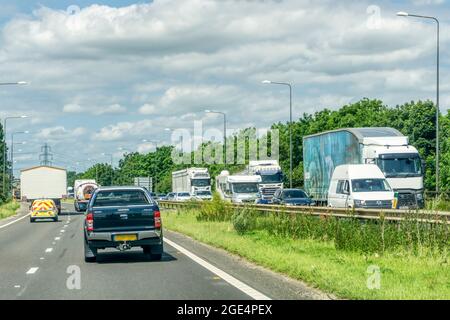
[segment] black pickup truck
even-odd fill
[[[158,205],[152,198],[146,189],[139,187],[102,187],[96,189],[89,202],[87,208],[85,215],[84,232],[84,249],[86,262],[95,262],[99,249],[116,248],[121,251],[125,251],[135,247],[142,247],[145,254],[149,255],[152,260],[160,260],[163,252],[163,235],[160,211]]]

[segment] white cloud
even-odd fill
[[[152,128],[153,122],[149,120],[143,120],[136,122],[121,122],[115,125],[110,125],[106,127],[101,128],[100,131],[95,134],[95,139],[102,141],[114,141],[119,140],[125,137],[131,137],[140,135],[145,134],[146,131]]]
[[[95,115],[116,114],[120,114],[124,113],[128,110],[127,109],[119,104],[114,104],[107,106],[90,106],[92,107],[84,106],[80,106],[79,104],[72,103],[64,105],[63,110],[64,113],[89,113]]]
[[[139,113],[145,115],[150,115],[158,113],[158,110],[156,106],[151,104],[145,104],[139,108]]]
[[[264,1],[157,0],[118,8],[101,5],[86,6],[77,14],[69,15],[65,11],[42,8],[29,15],[16,15],[2,27],[0,39],[0,62],[3,66],[2,77],[29,80],[30,85],[19,88],[0,88],[3,115],[22,113],[33,114],[30,130],[41,133],[42,138],[60,137],[54,146],[70,153],[74,150],[85,150],[91,153],[112,152],[118,142],[132,149],[142,149],[141,138],[169,139],[163,128],[192,128],[194,120],[203,120],[205,126],[221,128],[221,117],[203,114],[204,108],[218,109],[227,113],[230,127],[239,128],[251,125],[266,127],[275,122],[288,120],[288,93],[284,87],[262,85],[260,80],[290,81],[294,89],[294,117],[328,107],[335,108],[342,104],[364,97],[378,98],[392,105],[412,100],[434,98],[435,28],[434,24],[395,17],[396,8],[387,3],[382,6],[380,29],[367,28],[369,1],[320,1],[298,0]],[[450,78],[448,70],[450,34],[446,20],[442,18],[442,96],[450,97]],[[69,128],[82,128],[94,134],[88,146]],[[416,4],[432,3],[439,4],[439,0],[414,0]],[[444,15],[443,7],[431,7],[429,11],[438,10]],[[25,124],[11,122],[11,128]]]

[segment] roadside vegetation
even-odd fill
[[[2,219],[15,215],[17,210],[20,206],[20,204],[19,203],[15,201],[11,201],[11,202],[4,203],[0,205],[0,219]]]
[[[203,204],[200,208],[193,208],[176,212],[165,212],[164,217],[164,224],[166,228],[186,234],[198,240],[239,255],[251,261],[294,278],[305,281],[314,286],[343,298],[358,299],[450,299],[450,234],[448,225],[440,224],[433,225],[419,224],[412,219],[398,223],[378,222],[362,222],[356,219],[319,218],[307,215],[295,215],[283,213],[271,214],[261,214],[249,209],[234,210],[216,197],[212,202]],[[376,278],[377,269],[380,275],[380,287],[371,282]],[[372,283],[368,288],[368,281]]]

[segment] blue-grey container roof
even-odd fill
[[[334,130],[324,132],[312,135],[306,136],[305,135],[304,139],[311,137],[318,136],[335,132],[345,131],[349,132],[355,136],[361,143],[364,138],[377,137],[382,137],[401,136],[405,136],[396,129],[388,127],[367,127],[365,128],[345,128]]]

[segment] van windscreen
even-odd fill
[[[356,180],[352,180],[352,191],[357,193],[358,192],[382,192],[391,191],[391,189],[389,185],[385,179],[354,179]]]

